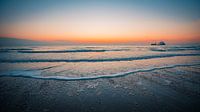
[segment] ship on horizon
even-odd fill
[[[167,44],[163,41],[161,41],[158,43],[154,42],[156,43],[151,43],[151,45],[165,45]]]

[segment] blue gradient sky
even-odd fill
[[[65,40],[72,41],[95,42],[121,42],[153,40],[163,40],[175,42],[181,39],[185,41],[197,41],[200,35],[197,29],[200,27],[200,0],[0,0],[0,36],[4,36],[33,39],[34,40]]]

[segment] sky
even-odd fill
[[[200,32],[197,30],[200,29],[200,0],[0,0],[0,37],[11,37],[42,41],[63,41],[83,43],[136,43],[140,42],[143,43],[159,41],[165,41],[171,43],[187,43],[200,42]]]

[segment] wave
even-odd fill
[[[53,68],[59,67],[65,64],[60,64],[58,65],[50,66],[37,69],[28,69],[24,71],[33,71],[36,70],[34,71],[41,70],[45,70]]]
[[[5,53],[15,51],[24,51],[29,50],[29,51],[34,49],[28,48],[2,48],[1,50],[0,48],[0,53]]]
[[[30,59],[24,60],[26,59],[20,60],[16,60],[0,59],[1,64],[2,63],[24,63],[35,62],[33,63],[40,62],[107,62],[122,61],[127,61],[142,60],[148,59],[163,58],[173,57],[182,56],[200,56],[200,54],[198,53],[194,53],[190,54],[168,54],[156,55],[146,56],[134,57],[118,58],[110,58],[94,59],[73,59],[69,60],[65,59]]]
[[[155,70],[159,70],[173,68],[178,67],[195,66],[200,65],[200,63],[195,63],[197,64],[180,64],[165,66],[160,67],[156,67],[144,69],[140,69],[126,72],[114,74],[108,75],[100,75],[96,76],[84,77],[71,78],[63,76],[46,76],[44,77],[39,75],[40,73],[41,72],[37,72],[36,75],[32,75],[33,73],[34,72],[29,73],[13,74],[12,73],[8,74],[0,75],[0,77],[18,77],[31,78],[35,79],[52,80],[57,80],[70,81],[87,80],[105,79],[112,78],[125,77],[123,76],[131,75],[142,72],[150,72]]]
[[[172,51],[173,52],[180,51],[193,50],[199,51],[200,50],[200,46],[183,46],[185,47],[181,46],[182,47],[178,46],[174,47],[176,46],[172,47],[154,47],[149,49],[152,51],[163,52],[167,52]]]
[[[22,53],[69,53],[84,52],[100,52],[115,51],[127,51],[130,49],[116,49],[106,50],[102,49],[98,50],[84,49],[80,49],[82,50],[64,50],[52,51],[48,50],[50,51],[21,51],[21,50],[17,52]]]

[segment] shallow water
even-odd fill
[[[133,75],[139,72],[148,72],[161,69],[178,67],[185,66],[189,66],[200,65],[200,46],[196,45],[197,46],[191,46],[53,46],[15,47],[4,47],[0,48],[0,76],[5,76],[24,77],[44,79],[67,80],[86,80],[104,78],[109,78],[122,77],[128,75]]]

